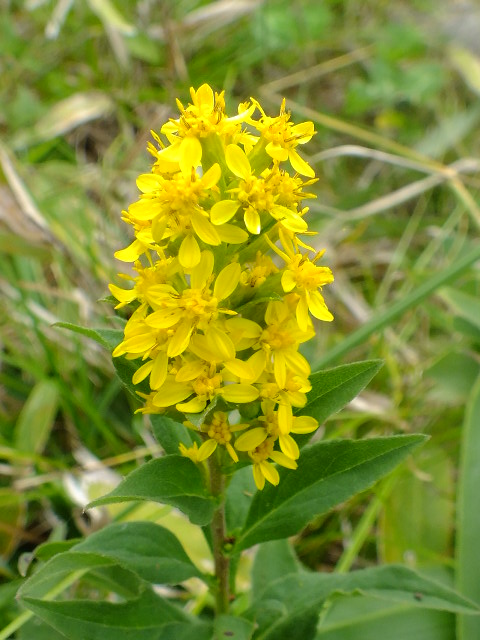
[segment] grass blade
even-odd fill
[[[473,388],[467,407],[463,428],[459,474],[458,504],[457,513],[456,579],[456,586],[458,591],[475,602],[480,603],[480,555],[478,551],[478,534],[480,530],[480,512],[478,508],[478,493],[480,485],[480,467],[479,463],[480,455],[480,377]],[[457,619],[457,640],[468,640],[480,637],[480,616],[459,615]]]

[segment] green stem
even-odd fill
[[[215,567],[215,574],[217,583],[216,596],[216,611],[217,615],[227,613],[229,608],[229,582],[230,560],[228,556],[224,554],[224,548],[226,536],[225,507],[224,495],[225,487],[225,477],[220,468],[217,456],[213,455],[209,457],[210,481],[211,494],[219,498],[220,504],[214,513],[211,525],[213,551]]]

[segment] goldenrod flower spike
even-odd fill
[[[298,348],[316,335],[312,317],[329,322],[333,318],[321,294],[322,287],[334,281],[330,268],[318,265],[321,255],[299,237],[315,235],[308,228],[304,199],[316,197],[304,189],[315,182],[313,170],[298,154],[296,147],[309,141],[315,132],[311,122],[293,124],[283,102],[278,116],[268,116],[257,102],[241,103],[231,117],[226,112],[224,92],[217,93],[207,84],[190,91],[191,103],[185,106],[177,100],[180,115],[166,123],[147,148],[155,160],[150,172],[141,174],[136,182],[141,195],[121,217],[133,229],[134,241],[114,254],[120,260],[133,263],[133,276],[121,276],[132,288],[112,284],[109,289],[118,302],[117,308],[129,305],[133,310],[125,326],[123,341],[113,350],[113,357],[124,357],[136,364],[132,380],[143,403],[141,413],[182,413],[190,429],[196,422],[202,445],[180,446],[180,452],[200,465],[213,454],[233,464],[250,459],[257,488],[262,489],[266,482],[276,485],[280,479],[275,464],[294,470],[301,452],[293,435],[313,432],[319,426],[313,418],[293,415],[306,404],[311,367]],[[210,407],[205,420],[191,418]],[[249,423],[239,422],[239,415],[249,414]]]

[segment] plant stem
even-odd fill
[[[229,604],[229,581],[230,559],[224,554],[224,547],[226,535],[225,510],[224,492],[225,488],[225,477],[220,468],[217,456],[213,455],[209,457],[210,481],[210,488],[212,495],[220,499],[219,507],[215,510],[211,525],[213,551],[215,567],[215,573],[217,584],[216,596],[217,614],[218,615],[228,612]]]

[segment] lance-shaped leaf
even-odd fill
[[[193,565],[176,536],[167,529],[152,522],[128,522],[124,523],[114,523],[97,532],[90,535],[87,539],[73,547],[68,553],[87,552],[102,556],[113,560],[123,567],[132,571],[145,580],[152,583],[177,583],[192,577],[202,577],[201,572]]]
[[[212,632],[210,626],[199,623],[185,614],[182,610],[149,589],[145,589],[139,596],[120,603],[98,602],[83,600],[59,601],[48,601],[26,596],[22,598],[22,603],[42,619],[71,640],[131,640],[170,640],[174,638],[184,640],[195,638],[199,640],[210,640]]]
[[[269,485],[255,495],[250,508],[245,525],[235,547],[236,552],[261,542],[288,537],[297,533],[315,517],[372,485],[375,481],[384,476],[406,457],[413,448],[425,440],[425,436],[418,435],[383,437],[355,441],[349,440],[323,441],[307,447],[302,452],[296,470],[280,469],[280,484],[276,487]]]
[[[123,340],[124,336],[123,330],[112,329],[108,328],[92,329],[65,322],[57,322],[53,326],[67,329],[74,332],[87,337],[95,341],[111,351]]]
[[[334,368],[320,371],[313,373],[310,378],[312,389],[308,394],[306,406],[299,411],[299,415],[310,415],[322,423],[328,417],[341,409],[361,392],[383,365],[382,360],[369,360],[339,366]]]
[[[314,611],[318,614],[324,601],[334,593],[358,593],[374,596],[383,600],[400,603],[411,606],[461,613],[479,614],[480,610],[476,605],[451,589],[406,567],[395,565],[389,565],[345,574],[332,573],[328,574],[302,572],[288,575],[268,585],[263,594],[259,595],[251,609],[245,613],[245,617],[256,620],[259,628],[254,637],[259,640],[289,640],[295,624],[305,619],[305,632],[301,640],[308,640],[315,636],[315,625],[309,626],[306,622],[311,621]],[[269,610],[276,615],[268,615]]]
[[[188,458],[178,455],[169,455],[164,457],[152,460],[132,472],[110,493],[91,502],[86,508],[114,503],[140,500],[157,502],[174,506],[183,511],[194,524],[205,525],[211,521],[215,505],[214,498],[206,492],[204,480],[198,467]]]

